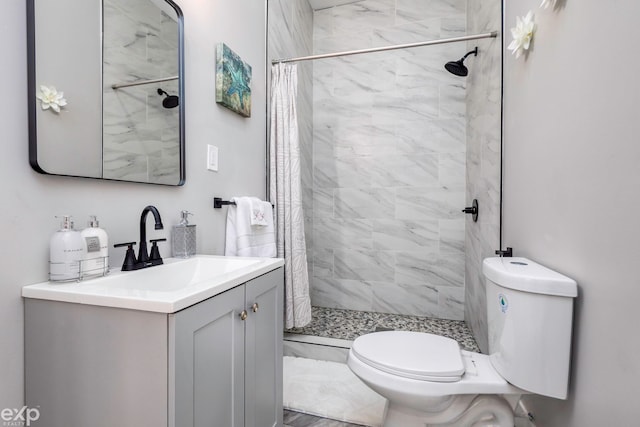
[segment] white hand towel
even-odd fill
[[[235,197],[231,199],[236,205],[230,205],[228,209],[227,220],[225,255],[230,256],[265,257],[275,257],[276,253],[275,232],[272,206],[267,202],[262,202],[265,213],[264,218],[266,225],[251,225],[252,205],[250,197]]]
[[[267,226],[268,224],[266,217],[267,213],[272,213],[271,205],[267,202],[263,202],[263,201],[255,197],[250,197],[251,210],[250,221],[251,225]]]

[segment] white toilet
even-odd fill
[[[461,350],[455,340],[426,333],[395,331],[380,332],[363,335],[354,341],[348,356],[348,366],[364,383],[389,401],[383,427],[422,427],[434,425],[514,427],[513,409],[522,394],[531,393],[562,399],[566,399],[569,376],[573,307],[573,300],[577,295],[577,285],[575,281],[525,258],[505,258],[486,258],[483,263],[483,271],[486,281],[489,345],[489,355]]]

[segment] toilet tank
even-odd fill
[[[525,258],[497,257],[483,260],[483,273],[486,279],[486,288],[490,361],[502,377],[512,384],[529,392],[561,399],[567,398],[570,367],[573,311],[573,301],[577,296],[577,283],[571,279]]]

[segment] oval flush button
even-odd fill
[[[521,265],[525,266],[529,264],[526,264],[528,263],[516,261],[512,261],[509,263],[516,265]]]

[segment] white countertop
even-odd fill
[[[164,264],[139,270],[126,272],[115,271],[104,277],[69,283],[46,282],[22,287],[22,297],[58,301],[166,313],[173,313],[230,289],[284,265],[284,260],[280,258],[251,258],[198,255],[187,259],[168,258],[164,260]]]

